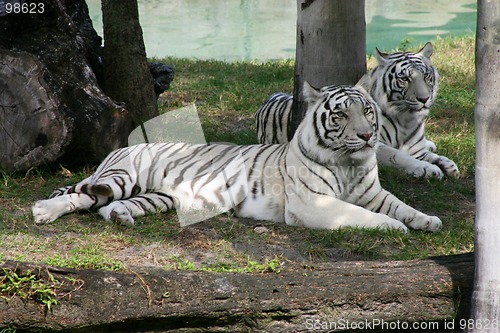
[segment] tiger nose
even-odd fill
[[[416,97],[417,101],[422,102],[420,103],[424,104],[429,100],[429,96],[424,96],[426,97]]]
[[[365,133],[358,133],[357,136],[365,141],[369,141],[372,136],[373,136],[373,132],[369,132]]]

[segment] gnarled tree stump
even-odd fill
[[[122,131],[128,134],[131,129],[128,124],[127,111],[107,97],[99,88],[95,80],[66,76],[66,71],[54,75],[38,58],[27,52],[19,52],[0,49],[0,65],[2,69],[0,84],[0,163],[1,170],[20,171],[55,161],[64,156],[79,162],[83,156],[90,160],[101,159],[110,151],[126,144],[126,137]],[[79,74],[83,74],[85,64],[82,60]],[[73,83],[63,81],[72,79]],[[61,83],[54,83],[55,79]]]
[[[44,4],[44,12],[35,14],[0,14],[0,169],[11,171],[24,171],[32,167],[59,161],[79,163],[84,162],[99,162],[112,150],[126,145],[128,135],[133,129],[133,123],[125,105],[109,98],[102,90],[103,65],[101,39],[93,29],[85,0],[46,0]],[[150,70],[158,77],[155,87],[157,95],[167,88],[173,77],[173,71],[169,66],[150,65]]]
[[[43,77],[43,66],[39,60],[27,52],[15,52],[0,50],[0,65],[2,69],[2,77],[9,78],[0,81],[0,143],[0,168],[17,170],[48,161],[60,155],[66,144],[65,139],[68,135],[68,131],[71,126],[64,117],[62,117],[58,108],[58,101],[48,87]]]

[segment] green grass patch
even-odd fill
[[[247,260],[246,264],[231,260],[222,261],[218,260],[211,263],[198,266],[195,262],[188,259],[177,257],[173,257],[169,259],[173,262],[165,267],[168,269],[178,270],[199,271],[215,272],[236,273],[273,273],[280,274],[283,262],[276,258],[270,260],[266,260],[262,263],[251,260]]]
[[[106,258],[102,251],[97,248],[93,244],[91,245],[74,247],[69,251],[67,256],[62,257],[61,255],[49,256],[45,261],[46,264],[53,266],[76,268],[98,269],[111,270],[119,270],[124,269],[124,265],[121,263],[112,259]]]
[[[50,311],[52,306],[58,304],[56,297],[56,290],[62,286],[62,283],[54,278],[50,273],[46,274],[48,277],[43,278],[41,272],[33,273],[30,271],[19,273],[12,269],[0,268],[0,297],[8,301],[14,297],[17,297],[25,301],[32,301],[40,304],[44,306],[46,311]]]
[[[56,188],[75,183],[92,173],[93,167],[79,167],[59,166],[33,169],[24,175],[0,173],[0,259],[10,259],[77,268],[120,269],[137,265],[164,267],[171,269],[258,273],[278,271],[296,263],[309,265],[320,261],[388,259],[403,260],[468,252],[473,250],[474,220],[474,156],[475,148],[473,119],[474,97],[474,36],[436,40],[432,59],[440,74],[440,91],[427,123],[427,136],[437,144],[438,153],[455,160],[463,176],[459,179],[431,180],[415,179],[393,169],[381,168],[380,177],[383,186],[405,202],[427,214],[439,216],[445,225],[440,233],[430,233],[413,231],[407,234],[391,231],[346,229],[336,231],[312,230],[257,221],[240,220],[228,215],[223,215],[205,222],[181,228],[175,213],[155,214],[136,219],[136,226],[126,228],[104,222],[95,212],[67,215],[50,224],[37,226],[32,220],[30,208],[35,201],[46,197]],[[223,62],[168,58],[160,60],[175,68],[176,77],[170,89],[160,96],[160,109],[164,112],[196,103],[207,141],[226,141],[242,144],[256,143],[254,113],[264,100],[273,93],[280,91],[291,93],[293,89],[294,62],[287,60],[263,63],[249,62],[227,63]],[[369,66],[373,66],[373,59],[369,59]]]

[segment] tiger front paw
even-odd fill
[[[460,172],[456,164],[451,160],[443,156],[440,156],[434,163],[443,171],[446,176],[457,179],[460,177]]]
[[[418,214],[411,222],[407,223],[407,225],[416,230],[420,230],[434,232],[440,231],[442,227],[442,222],[438,217],[434,216],[430,216],[423,214]]]
[[[444,177],[444,174],[440,167],[436,165],[425,162],[423,162],[418,165],[413,167],[412,169],[408,170],[408,173],[412,175],[417,178],[436,178],[440,180]]]

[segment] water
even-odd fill
[[[295,58],[296,1],[291,0],[139,0],[139,11],[148,57],[163,57],[167,56],[234,61],[243,59],[264,61],[271,59]],[[461,35],[475,31],[476,19],[476,1],[467,0],[366,0],[367,52],[371,53],[375,48],[391,50],[404,43],[412,45],[419,44],[446,35]],[[87,0],[92,20],[98,33],[102,36],[102,16],[100,10],[100,0]]]

